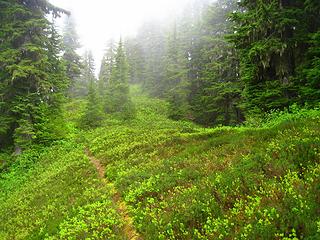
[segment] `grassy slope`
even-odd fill
[[[121,222],[111,199],[110,186],[103,184],[82,150],[86,145],[105,167],[107,180],[112,181],[127,205],[135,226],[145,239],[281,239],[298,237],[308,239],[320,239],[320,234],[320,124],[320,111],[308,111],[284,115],[261,127],[249,128],[250,127],[204,129],[187,122],[176,122],[166,119],[166,102],[136,96],[135,101],[138,107],[138,116],[134,121],[123,122],[111,116],[107,117],[102,127],[88,132],[76,133],[70,140],[58,143],[53,147],[24,154],[8,173],[0,175],[0,235],[0,239],[42,239],[46,237],[53,239],[83,239],[87,237],[94,239],[121,239]],[[68,119],[77,120],[77,113],[72,111]],[[69,106],[76,112],[77,103]]]
[[[320,238],[320,126],[320,111],[303,111],[292,114],[284,114],[262,126],[253,128],[248,127],[230,128],[203,129],[188,123],[170,121],[164,115],[164,102],[142,98],[135,98],[140,107],[137,120],[126,124],[111,122],[87,135],[87,143],[92,151],[106,165],[106,177],[115,184],[130,208],[136,228],[147,239],[281,239],[287,237],[293,237],[316,239]],[[160,108],[161,114],[156,114]]]
[[[96,170],[84,153],[84,145],[75,141],[76,137],[71,138],[56,143],[51,147],[31,149],[16,159],[15,164],[5,173],[0,174],[0,239],[80,239],[91,237],[95,239],[122,239],[121,231],[122,223],[112,201],[112,187],[104,183],[99,178]]]

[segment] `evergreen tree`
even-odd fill
[[[186,57],[181,49],[181,43],[178,38],[177,33],[177,28],[175,22],[174,24],[173,32],[168,41],[167,55],[165,59],[166,59],[166,70],[165,81],[161,84],[163,88],[160,90],[166,94],[170,104],[169,116],[175,120],[186,118],[189,112],[189,105],[188,101],[189,89],[189,82],[187,78],[187,72]]]
[[[243,120],[243,114],[240,109],[242,85],[239,78],[239,63],[233,45],[229,44],[225,38],[227,34],[230,34],[231,28],[231,24],[228,20],[228,15],[236,9],[235,1],[231,0],[219,0],[205,11],[203,24],[201,28],[203,34],[199,43],[201,55],[196,56],[201,59],[197,61],[199,71],[197,75],[198,79],[197,94],[195,95],[192,103],[196,121],[205,125],[218,125],[216,124],[230,125],[237,124]]]
[[[137,40],[140,44],[141,48],[141,52],[143,53],[144,59],[145,65],[144,63],[142,78],[143,78],[142,85],[143,89],[153,97],[164,97],[164,93],[161,89],[162,85],[165,75],[165,57],[166,53],[165,49],[166,43],[166,38],[164,26],[160,23],[155,21],[146,23],[141,27],[137,36]]]
[[[297,101],[297,93],[300,86],[294,83],[293,79],[296,73],[297,67],[303,63],[307,45],[306,44],[310,29],[307,15],[304,9],[304,3],[309,1],[294,0],[290,1],[285,0],[259,1],[245,0],[247,1],[240,1],[240,10],[232,14],[232,18],[236,25],[234,29],[235,32],[232,37],[232,41],[235,45],[238,51],[240,59],[240,70],[241,78],[245,85],[244,95],[246,108],[251,111],[257,109],[264,112],[273,109],[287,107],[292,103]]]
[[[125,44],[125,50],[129,66],[129,82],[133,84],[142,83],[143,81],[145,71],[145,67],[146,63],[145,61],[143,49],[141,45],[137,40],[137,39],[132,38],[134,39],[126,39]]]
[[[101,63],[100,71],[99,76],[99,84],[98,82],[99,88],[99,95],[102,96],[105,94],[104,92],[110,80],[113,66],[114,66],[115,57],[116,47],[113,39],[112,38],[109,42]]]
[[[87,128],[91,128],[98,127],[102,118],[101,103],[97,93],[97,81],[94,74],[95,72],[94,60],[93,57],[92,52],[87,50],[84,55],[83,68],[82,74],[80,79],[81,79],[83,84],[82,93],[87,95],[87,104],[86,108],[85,113],[82,119],[82,126]]]
[[[305,8],[306,18],[308,19],[308,23],[310,34],[308,35],[309,39],[308,44],[309,42],[310,46],[306,53],[306,57],[304,63],[298,67],[298,73],[295,79],[295,85],[299,86],[299,102],[302,104],[306,103],[312,106],[319,104],[320,88],[320,17],[319,19],[320,11],[320,2],[316,0],[305,1]]]
[[[91,78],[88,91],[87,104],[86,108],[85,113],[82,119],[82,125],[85,127],[93,128],[99,126],[102,119],[101,104],[100,105],[99,99],[97,95],[96,84],[93,78],[92,80]]]
[[[125,119],[133,117],[134,113],[134,107],[129,95],[129,86],[128,82],[129,76],[127,60],[124,52],[123,45],[122,41],[120,40],[119,44],[116,51],[114,66],[112,68],[110,80],[108,84],[105,108],[108,113],[119,113]]]
[[[94,82],[96,81],[95,74],[95,68],[93,56],[91,51],[86,50],[83,57],[83,61],[82,64],[83,68],[81,70],[81,74],[75,85],[75,95],[79,97],[83,97],[88,95],[89,89],[92,80]]]
[[[14,143],[17,154],[18,153],[35,141],[42,142],[42,132],[47,128],[42,128],[45,119],[49,118],[50,109],[56,109],[59,104],[66,85],[66,80],[59,56],[60,51],[59,40],[52,24],[47,19],[45,15],[51,13],[55,16],[59,16],[63,12],[68,13],[60,9],[55,7],[44,0],[40,1],[0,1],[0,37],[1,35],[0,47],[0,147]]]
[[[75,92],[76,82],[79,78],[81,73],[81,58],[78,54],[77,51],[80,47],[80,45],[76,31],[74,20],[72,16],[67,17],[65,20],[63,31],[63,42],[64,50],[63,59],[65,60],[66,64],[66,73],[70,81],[69,92],[70,96],[75,96]]]

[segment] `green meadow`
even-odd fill
[[[320,233],[320,164],[320,110],[292,110],[270,114],[266,118],[249,122],[239,127],[202,128],[188,121],[172,121],[167,116],[168,106],[166,101],[148,98],[135,93],[133,99],[137,108],[137,115],[135,119],[124,121],[116,115],[106,115],[98,128],[83,130],[78,126],[86,103],[82,101],[74,101],[65,105],[65,118],[68,122],[65,138],[45,147],[37,146],[16,157],[5,154],[1,155],[3,170],[0,176],[0,239],[129,239],[128,224],[136,233],[132,239],[320,239]],[[101,179],[85,148],[100,162],[104,175]],[[121,203],[126,205],[125,215],[121,209]]]

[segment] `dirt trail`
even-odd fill
[[[132,240],[142,240],[142,237],[138,234],[133,225],[133,221],[131,217],[129,216],[126,203],[121,199],[120,195],[117,191],[112,183],[107,181],[104,177],[105,173],[105,169],[104,167],[99,160],[94,157],[88,148],[85,148],[85,153],[88,157],[90,161],[95,167],[98,173],[100,178],[107,184],[112,187],[112,192],[114,192],[114,194],[112,198],[114,204],[117,208],[117,211],[120,215],[124,224],[123,227],[123,234],[125,238],[125,239]]]

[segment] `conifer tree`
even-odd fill
[[[105,94],[105,90],[110,80],[113,66],[114,66],[115,58],[116,47],[113,39],[111,39],[108,44],[104,55],[102,60],[99,75],[99,83],[98,81],[99,89],[99,95],[102,96]]]
[[[94,128],[99,126],[102,119],[101,105],[99,101],[99,96],[98,98],[96,87],[96,83],[93,78],[92,80],[91,78],[89,85],[87,100],[87,104],[86,108],[85,113],[82,119],[82,125],[85,127]]]
[[[189,82],[187,78],[187,62],[186,64],[187,59],[183,52],[181,48],[181,43],[178,37],[177,28],[176,23],[174,23],[173,32],[169,38],[168,43],[166,61],[166,69],[165,80],[162,84],[162,91],[166,94],[170,104],[169,116],[175,120],[186,118],[189,112],[189,105],[188,101],[189,89]]]
[[[102,118],[101,104],[100,99],[97,92],[97,81],[95,77],[95,70],[94,61],[93,57],[92,52],[87,50],[84,55],[83,68],[82,74],[80,79],[82,79],[83,95],[86,91],[87,99],[87,104],[86,108],[85,113],[82,119],[82,126],[86,128],[93,128],[99,126],[100,122]]]
[[[66,73],[68,77],[70,82],[69,91],[70,96],[75,96],[75,92],[76,82],[79,78],[81,73],[81,58],[77,52],[77,51],[80,47],[80,45],[78,37],[75,26],[74,20],[72,16],[69,16],[69,17],[65,19],[63,31],[63,46],[64,50],[63,59],[65,60],[66,64]]]
[[[134,107],[129,95],[129,86],[128,81],[129,77],[128,66],[123,46],[122,40],[120,40],[119,44],[116,51],[114,66],[112,68],[110,80],[108,84],[105,108],[108,113],[119,113],[122,117],[126,119],[130,118],[134,116]]]
[[[146,66],[145,58],[142,46],[141,45],[137,40],[138,39],[134,39],[130,38],[132,39],[126,39],[125,44],[125,50],[129,66],[129,82],[133,84],[142,83],[143,81],[145,70],[145,64]]]
[[[227,34],[230,34],[232,25],[228,19],[228,15],[236,9],[235,1],[231,0],[219,0],[207,9],[204,15],[204,23],[201,28],[202,34],[201,41],[199,42],[201,55],[197,56],[201,71],[198,74],[198,82],[197,93],[193,101],[193,109],[196,121],[205,125],[215,125],[219,124],[228,125],[233,125],[243,121],[243,114],[240,108],[241,101],[242,85],[239,78],[239,66],[238,59],[232,44],[228,43],[225,38]]]
[[[63,10],[52,5],[45,0],[39,1],[33,1],[0,1],[0,37],[1,35],[0,47],[0,147],[14,143],[16,154],[28,147],[32,142],[37,141],[41,142],[43,133],[46,128],[39,127],[44,125],[44,119],[50,118],[50,109],[55,109],[59,104],[66,85],[66,79],[64,75],[62,66],[58,56],[61,49],[58,43],[59,41],[53,27],[47,19],[45,15],[50,13],[55,16],[59,16],[62,13],[68,13]]]
[[[305,2],[305,13],[308,24],[310,34],[308,35],[310,47],[308,49],[306,53],[306,57],[304,63],[298,67],[298,73],[295,79],[294,84],[299,87],[298,94],[300,104],[307,104],[310,106],[314,106],[319,104],[320,88],[320,17],[319,19],[320,11],[320,2],[316,0],[309,0]]]
[[[87,50],[86,50],[83,56],[83,60],[82,64],[83,68],[81,70],[81,74],[75,85],[75,95],[79,97],[83,97],[88,95],[89,89],[92,80],[94,82],[96,81],[95,74],[95,68],[93,56],[91,51]]]
[[[155,22],[149,22],[143,25],[139,32],[137,36],[137,40],[140,44],[144,57],[145,64],[143,68],[143,72],[142,76],[143,80],[142,85],[143,89],[147,92],[152,96],[157,97],[164,97],[164,93],[161,89],[162,85],[165,75],[165,53],[166,37],[164,28],[162,24],[158,22],[154,21]]]
[[[232,38],[240,57],[240,70],[241,78],[245,85],[244,97],[247,110],[252,111],[258,110],[264,112],[273,109],[280,109],[288,106],[297,99],[297,89],[300,87],[293,83],[293,78],[296,72],[297,67],[303,62],[309,28],[306,15],[304,9],[304,1],[298,0],[287,1],[281,0],[265,1],[267,0],[257,1],[247,0],[245,1],[239,1],[240,10],[232,14],[232,19],[236,24]]]

